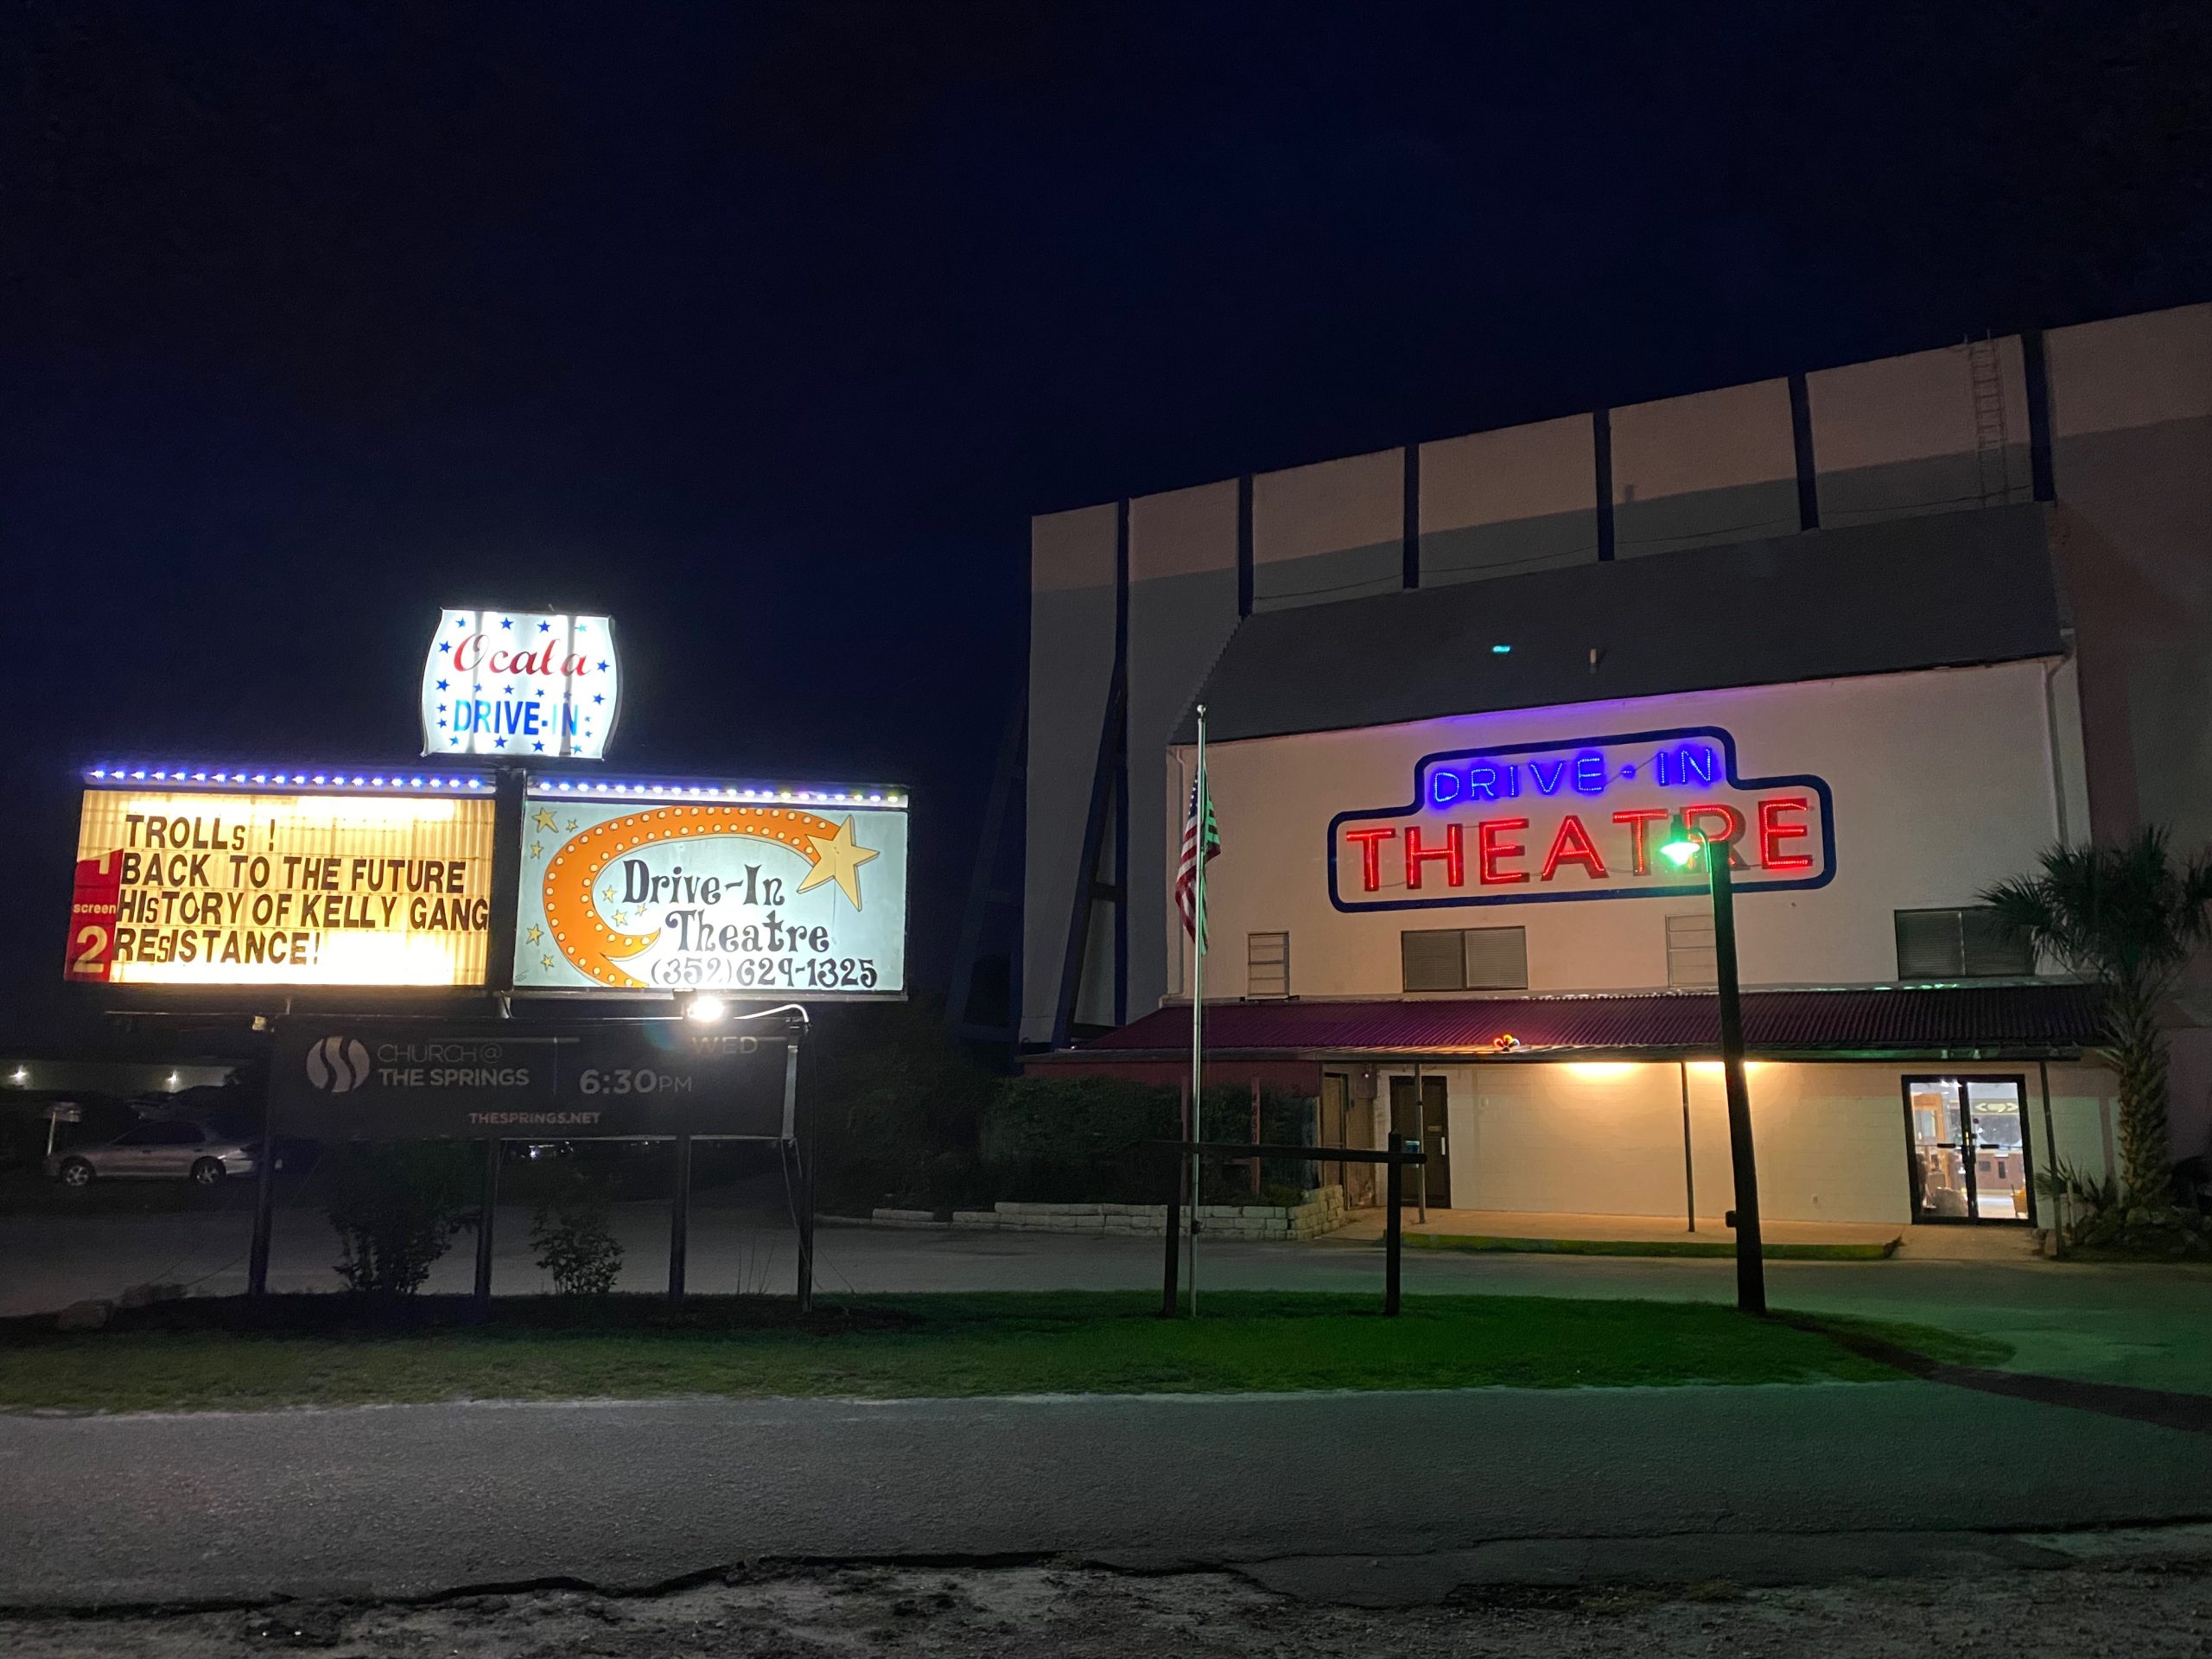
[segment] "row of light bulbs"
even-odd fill
[[[490,786],[483,778],[286,773],[105,766],[92,769],[88,777],[99,781],[143,781],[422,790],[483,791]],[[538,782],[531,787],[534,793],[585,794],[648,798],[688,798],[881,804],[899,808],[906,804],[902,794],[878,791],[741,788],[733,785],[591,782],[564,780]]]

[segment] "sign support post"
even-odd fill
[[[688,1252],[688,1228],[692,1171],[692,1136],[680,1134],[674,1138],[675,1167],[670,1239],[668,1299],[672,1302],[679,1302],[684,1298]]]
[[[276,1154],[276,1112],[274,1086],[264,1083],[264,1105],[252,1234],[249,1256],[248,1295],[257,1299],[266,1295],[273,1217],[273,1193]]]
[[[501,1143],[497,1138],[487,1138],[482,1141],[484,1154],[480,1219],[477,1236],[474,1295],[476,1313],[479,1318],[488,1317],[491,1300],[494,1221],[497,1204]]]

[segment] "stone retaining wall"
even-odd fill
[[[1000,1202],[988,1211],[951,1211],[949,1219],[929,1211],[878,1208],[870,1217],[876,1224],[893,1227],[950,1226],[960,1229],[1162,1237],[1166,1224],[1166,1205],[1154,1205]],[[1198,1206],[1199,1230],[1204,1236],[1217,1238],[1294,1240],[1312,1238],[1344,1226],[1347,1218],[1341,1186],[1332,1185],[1304,1192],[1300,1203],[1290,1206],[1209,1205]]]

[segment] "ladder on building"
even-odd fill
[[[1980,505],[1986,507],[2002,504],[2010,498],[2009,443],[2002,363],[1999,341],[1986,337],[1967,342],[1974,415]]]

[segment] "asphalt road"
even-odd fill
[[[1503,1540],[1685,1538],[1724,1557],[1731,1540],[1766,1535],[2033,1530],[2212,1515],[2212,1440],[2052,1406],[2018,1403],[1923,1382],[1740,1389],[1505,1390],[1388,1395],[937,1401],[906,1402],[683,1401],[642,1404],[480,1404],[100,1418],[0,1417],[0,1605],[251,1600],[274,1593],[378,1597],[567,1578],[632,1588],[752,1558],[1062,1556],[1122,1564],[1248,1563],[1327,1555],[1357,1573]]]

